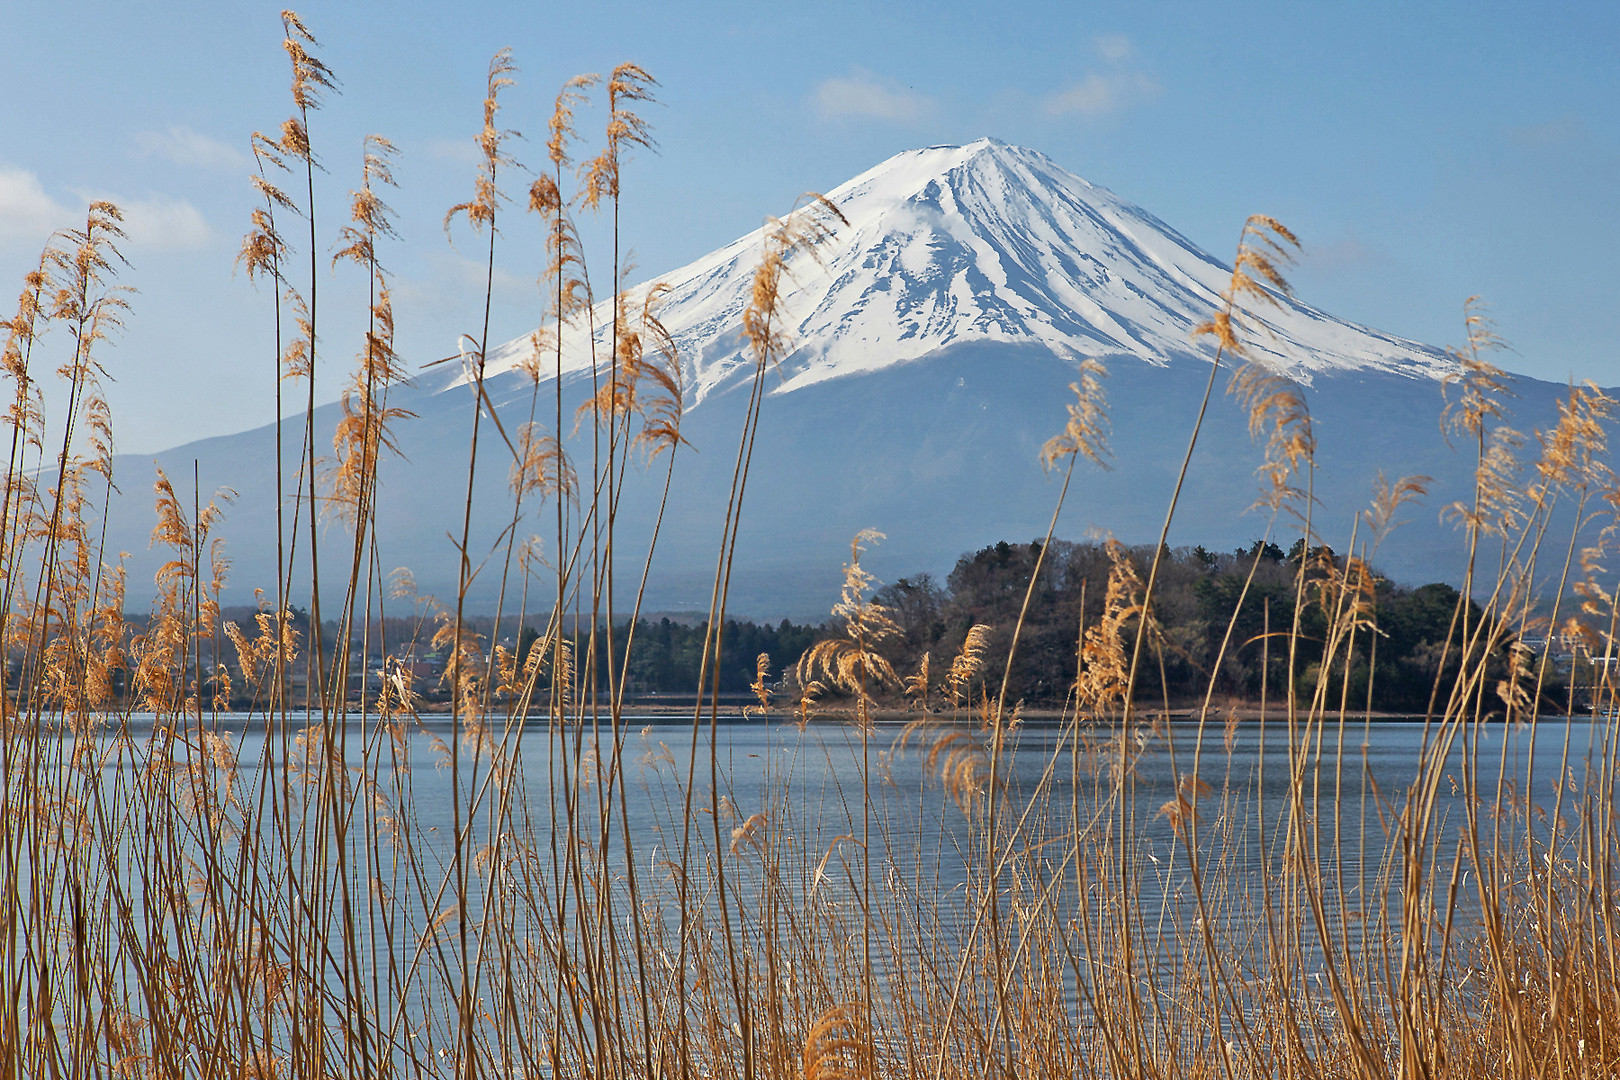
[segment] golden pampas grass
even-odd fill
[[[1464,304],[1465,347],[1447,350],[1458,367],[1442,380],[1442,388],[1447,394],[1447,403],[1441,414],[1441,429],[1478,438],[1483,437],[1487,421],[1502,419],[1506,414],[1505,398],[1512,397],[1508,373],[1486,360],[1486,354],[1506,348],[1506,344],[1495,331],[1495,325],[1481,296],[1471,296]],[[1458,390],[1458,397],[1451,401],[1449,392],[1455,386]]]
[[[1111,428],[1101,381],[1107,374],[1106,367],[1099,361],[1087,358],[1080,364],[1081,380],[1069,385],[1078,400],[1067,407],[1069,415],[1065,430],[1045,443],[1040,454],[1042,466],[1050,468],[1060,460],[1078,454],[1102,468],[1108,468],[1106,459],[1110,454],[1107,441]]]
[[[1144,585],[1124,546],[1111,537],[1105,546],[1111,565],[1105,596],[1104,610],[1097,623],[1084,631],[1080,648],[1080,674],[1076,687],[1077,700],[1081,709],[1099,712],[1123,701],[1129,682],[1130,659],[1125,646],[1125,628],[1130,621],[1144,616],[1143,603]]]
[[[620,195],[620,183],[624,154],[632,147],[652,147],[651,126],[629,106],[656,101],[652,91],[658,82],[638,64],[622,63],[614,69],[607,82],[609,116],[604,149],[585,166],[583,205],[590,210],[599,210],[602,200],[616,201]],[[571,118],[571,103],[565,109],[564,98],[560,95],[554,121],[560,116]],[[553,139],[548,148],[562,145],[554,130]],[[555,161],[560,151],[552,149]]]
[[[813,645],[798,662],[795,675],[806,693],[812,685],[824,685],[858,697],[863,707],[874,691],[900,682],[891,664],[875,646],[900,631],[888,609],[867,599],[867,594],[877,580],[860,566],[860,557],[867,545],[882,537],[881,533],[868,529],[859,533],[851,542],[851,559],[845,566],[841,597],[831,613],[842,622],[842,636],[822,640]]]
[[[806,1035],[803,1053],[803,1080],[872,1080],[875,1075],[869,1031],[863,1020],[865,1009],[859,1002],[833,1005],[819,1016]]]
[[[818,194],[807,194],[786,217],[767,219],[763,251],[752,281],[749,305],[743,315],[743,328],[757,362],[763,367],[773,363],[785,354],[791,339],[781,320],[784,279],[791,280],[790,263],[796,255],[804,254],[819,263],[819,247],[833,237],[837,225],[848,225],[847,220],[835,204]]]
[[[488,70],[486,96],[483,103],[484,121],[476,140],[480,151],[481,160],[473,197],[469,200],[452,206],[444,216],[443,227],[448,237],[452,221],[460,214],[475,233],[482,234],[486,228],[493,229],[501,196],[497,184],[499,167],[512,161],[503,151],[505,140],[515,133],[496,127],[500,107],[499,98],[501,90],[514,84],[512,76],[516,69],[512,62],[510,49],[502,49],[492,57]]]
[[[920,707],[926,711],[931,684],[930,679],[930,652],[925,651],[914,674],[905,677],[903,684],[903,691],[907,697],[915,699]]]
[[[283,46],[292,64],[293,76],[291,90],[295,104],[301,111],[318,107],[322,93],[334,87],[334,77],[326,65],[308,51],[308,47],[318,47],[318,43],[296,13],[288,8],[280,13],[286,37]]]
[[[984,668],[985,658],[991,627],[984,624],[976,624],[970,627],[956,656],[953,660],[944,680],[944,687],[953,704],[959,708],[965,703],[969,686]]]
[[[1288,264],[1300,244],[1292,232],[1271,216],[1256,214],[1248,218],[1242,231],[1229,283],[1222,293],[1223,307],[1211,319],[1195,327],[1192,337],[1213,336],[1221,351],[1236,357],[1245,357],[1247,352],[1243,337],[1249,330],[1248,322],[1256,317],[1245,312],[1243,305],[1249,304],[1262,309],[1279,306],[1275,294],[1291,296],[1293,290],[1280,269]]]
[[[519,497],[535,492],[547,497],[554,496],[571,500],[577,498],[578,478],[559,440],[537,423],[527,423],[518,430],[517,457],[510,471],[510,489]]]

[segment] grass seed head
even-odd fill
[[[295,12],[285,9],[281,13],[285,36],[283,46],[291,61],[293,75],[291,90],[295,105],[302,111],[319,107],[323,91],[335,89],[335,77],[326,65],[308,51],[308,47],[318,47],[318,43]]]
[[[503,48],[492,57],[488,73],[486,97],[483,102],[484,122],[476,139],[482,157],[472,200],[452,206],[445,214],[443,225],[448,238],[451,222],[460,214],[477,235],[487,228],[493,229],[499,204],[504,198],[495,183],[500,166],[518,164],[503,151],[504,142],[518,132],[497,128],[496,121],[499,110],[499,95],[501,90],[515,83],[512,74],[517,70],[511,59],[511,50]]]
[[[1117,540],[1110,538],[1105,547],[1111,564],[1102,615],[1096,624],[1083,632],[1080,653],[1080,672],[1076,687],[1078,704],[1081,709],[1098,712],[1121,702],[1129,684],[1129,660],[1125,642],[1125,627],[1133,619],[1143,615],[1142,598],[1144,587],[1139,574],[1126,549]]]
[[[756,660],[755,678],[749,687],[762,708],[768,708],[770,704],[771,694],[767,680],[769,676],[771,660],[770,653],[762,652],[757,655]]]
[[[806,254],[821,265],[818,247],[832,238],[836,224],[849,224],[837,206],[820,194],[805,195],[785,218],[767,218],[761,259],[753,278],[749,304],[743,316],[743,328],[758,366],[762,369],[776,363],[787,351],[792,339],[783,327],[783,278],[792,279],[790,263],[797,254]]]
[[[556,168],[560,169],[572,164],[568,147],[577,137],[574,121],[574,109],[585,100],[585,92],[600,83],[600,76],[593,73],[577,75],[565,82],[556,99],[553,112],[548,124],[549,135],[547,143],[548,157]]]
[[[1069,385],[1078,400],[1067,407],[1069,416],[1064,432],[1047,440],[1041,452],[1042,467],[1050,468],[1062,459],[1079,453],[1102,468],[1109,468],[1106,459],[1112,455],[1107,442],[1111,430],[1106,401],[1101,382],[1107,375],[1106,367],[1099,361],[1087,358],[1080,364],[1081,380]]]
[[[627,150],[633,146],[654,147],[650,125],[628,106],[638,103],[654,103],[653,89],[658,82],[640,66],[632,63],[622,63],[614,69],[607,83],[609,112],[605,148],[585,166],[583,204],[596,212],[604,199],[614,201],[619,198],[621,172]]]
[[[1535,464],[1536,480],[1530,491],[1531,498],[1538,504],[1544,503],[1555,491],[1612,487],[1612,471],[1605,462],[1608,448],[1607,431],[1615,410],[1615,400],[1590,381],[1579,386],[1571,386],[1566,397],[1558,402],[1559,419],[1550,431],[1536,433],[1540,454]]]
[[[518,447],[519,459],[512,465],[510,483],[514,494],[520,497],[538,491],[543,497],[556,496],[571,500],[577,499],[577,477],[560,441],[537,423],[528,423],[519,428]]]
[[[1466,346],[1448,350],[1457,368],[1442,379],[1442,390],[1447,402],[1441,413],[1441,428],[1445,432],[1468,436],[1475,440],[1484,440],[1488,422],[1503,420],[1507,414],[1506,399],[1513,397],[1507,373],[1484,358],[1487,353],[1507,348],[1506,343],[1496,334],[1485,303],[1478,295],[1465,300]],[[1450,400],[1451,387],[1459,387],[1457,400]]]
[[[1256,470],[1263,479],[1261,503],[1275,509],[1303,500],[1304,493],[1293,480],[1315,460],[1316,444],[1312,420],[1303,390],[1297,382],[1261,361],[1251,360],[1242,366],[1229,384],[1227,392],[1237,397],[1247,413],[1251,437],[1265,439],[1264,461]]]
[[[905,678],[903,689],[906,695],[917,700],[923,708],[927,708],[930,685],[930,664],[931,652],[925,651],[915,672]]]
[[[983,671],[991,627],[984,624],[974,624],[968,631],[957,655],[953,660],[944,681],[945,690],[954,705],[959,708],[966,702],[968,690],[973,680]]]
[[[1426,496],[1432,478],[1425,475],[1414,475],[1401,478],[1392,486],[1381,470],[1375,482],[1375,492],[1370,509],[1362,512],[1364,519],[1372,530],[1376,542],[1396,526],[1395,516],[1401,506]]]
[[[823,1013],[811,1027],[805,1039],[803,1054],[803,1080],[870,1080],[875,1076],[873,1048],[863,1006],[857,1002],[835,1005]]]
[[[1238,358],[1247,355],[1243,335],[1247,331],[1245,307],[1279,307],[1277,296],[1291,297],[1292,289],[1280,269],[1290,263],[1300,246],[1294,234],[1274,218],[1256,214],[1247,219],[1241,234],[1231,278],[1222,293],[1223,306],[1211,319],[1195,327],[1192,337],[1213,336],[1220,350]]]

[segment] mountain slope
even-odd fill
[[[1040,345],[1063,358],[1128,356],[1162,365],[1174,357],[1206,354],[1192,342],[1191,331],[1215,311],[1231,270],[1152,215],[1063,169],[1040,153],[986,139],[964,146],[941,146],[902,153],[827,193],[850,221],[821,253],[825,266],[800,258],[785,302],[796,349],[784,362],[780,394],[844,375],[872,372],[969,341]],[[697,404],[746,370],[740,327],[764,233],[758,230],[658,280],[671,287],[658,312],[684,356],[690,403]],[[1263,320],[1270,332],[1255,335],[1253,352],[1305,379],[1326,370],[1378,370],[1417,375],[1435,375],[1450,368],[1441,351],[1337,320],[1285,298]],[[531,351],[530,339],[523,337],[492,354],[491,371],[508,370]],[[572,337],[564,371],[589,367],[582,332]],[[610,301],[592,314],[600,346],[612,321]],[[638,305],[647,285],[630,294]]]
[[[795,346],[770,379],[740,533],[731,609],[756,616],[815,617],[832,603],[851,534],[871,526],[889,535],[868,563],[881,577],[948,570],[960,553],[1003,539],[1025,540],[1045,533],[1059,484],[1037,464],[1041,442],[1061,429],[1080,357],[1106,360],[1116,453],[1112,472],[1084,471],[1072,492],[1058,535],[1110,531],[1131,543],[1152,541],[1171,493],[1209,371],[1210,352],[1190,332],[1213,313],[1231,270],[1141,209],[1066,172],[1038,153],[988,141],[902,153],[830,193],[850,221],[816,261],[799,259],[785,304]],[[1434,476],[1430,501],[1380,554],[1380,562],[1404,581],[1457,578],[1455,541],[1437,509],[1467,492],[1472,468],[1440,435],[1441,376],[1453,368],[1443,351],[1368,330],[1283,298],[1253,338],[1253,352],[1306,383],[1320,441],[1317,521],[1327,541],[1341,547],[1379,472]],[[653,608],[706,609],[751,370],[740,329],[761,237],[758,231],[659,279],[671,285],[660,315],[680,345],[689,409],[646,602]],[[396,428],[404,458],[384,462],[378,508],[381,570],[409,565],[425,592],[452,593],[456,561],[448,533],[459,535],[473,400],[466,372],[437,367],[389,399],[417,416]],[[226,484],[240,492],[225,525],[240,595],[274,582],[274,456],[268,427],[158,455],[170,475],[186,475],[197,457],[203,490]],[[1260,534],[1266,521],[1250,512],[1258,454],[1234,402],[1212,404],[1170,541],[1227,549]],[[512,533],[507,453],[486,427],[474,519],[475,557],[490,556],[470,595],[475,606],[491,604],[505,567],[501,537],[554,533],[552,508],[529,507]],[[632,470],[618,516],[621,583],[638,578],[658,507],[661,466]],[[548,379],[537,388],[517,366],[532,346],[528,337],[492,352],[485,388],[509,433],[554,392]],[[113,543],[133,552],[131,581],[150,575],[148,500],[131,497],[112,508]],[[578,328],[564,334],[563,394],[568,415],[588,391],[593,351]],[[1560,387],[1519,379],[1514,426],[1527,430],[1553,422]],[[148,461],[121,461],[121,484],[137,494]],[[568,445],[582,473],[592,460],[587,431]],[[329,445],[337,406],[318,410],[319,445]],[[296,470],[297,430],[286,440],[289,475]],[[611,322],[611,307],[597,305],[595,326]]]

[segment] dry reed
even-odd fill
[[[614,595],[616,521],[629,467],[673,467],[683,442],[681,362],[655,310],[662,290],[626,291],[616,222],[631,149],[651,147],[652,76],[627,63],[608,78],[605,140],[570,191],[575,111],[601,80],[581,75],[559,93],[528,208],[541,216],[550,327],[525,365],[535,391],[511,451],[512,523],[498,539],[501,609],[544,626],[524,655],[479,637],[467,615],[475,475],[492,442],[473,409],[458,596],[442,604],[383,574],[374,510],[379,469],[406,414],[387,400],[403,374],[377,244],[393,237],[380,191],[392,183],[390,144],[369,138],[336,258],[368,276],[367,327],[343,401],[332,472],[317,476],[310,396],[287,523],[278,515],[279,581],[252,620],[223,622],[225,495],[210,501],[159,473],[153,542],[166,552],[150,614],[126,618],[124,573],[102,545],[95,503],[112,486],[112,430],[97,347],[122,320],[116,207],[93,204],[84,227],[53,239],[4,329],[10,453],[0,514],[0,637],[9,669],[0,715],[0,1075],[22,1077],[955,1077],[1606,1077],[1620,1063],[1614,652],[1620,610],[1608,570],[1620,485],[1605,463],[1613,401],[1594,386],[1572,387],[1552,428],[1523,439],[1507,428],[1509,379],[1484,358],[1498,339],[1472,302],[1442,423],[1476,456],[1475,493],[1453,509],[1470,564],[1413,759],[1395,777],[1371,767],[1372,716],[1351,691],[1358,646],[1381,634],[1373,556],[1428,478],[1380,481],[1370,510],[1347,516],[1347,555],[1326,551],[1309,485],[1316,452],[1304,390],[1251,361],[1231,384],[1263,449],[1262,500],[1301,530],[1291,611],[1254,641],[1221,644],[1262,649],[1267,682],[1253,723],[1203,703],[1194,725],[1173,724],[1135,689],[1168,647],[1154,614],[1160,553],[1142,567],[1116,542],[1101,607],[1075,627],[1074,680],[1060,723],[1032,731],[989,666],[992,633],[1008,630],[1007,672],[1043,568],[1038,559],[1016,624],[972,627],[944,674],[898,675],[884,650],[897,629],[860,560],[875,533],[855,537],[831,635],[777,688],[762,654],[751,686],[761,712],[795,689],[800,726],[774,724],[758,764],[727,762],[717,681],[730,579],[767,372],[787,350],[787,277],[843,220],[821,197],[769,226],[743,327],[755,369],[723,525],[687,754],[627,729],[624,692],[635,642],[616,616],[639,610],[648,562],[626,605]],[[318,252],[309,115],[335,83],[298,16],[283,13],[295,114],[275,137],[253,136],[260,197],[240,259],[250,278],[271,283],[278,383],[315,374],[316,279],[276,220],[305,216],[309,260]],[[1245,225],[1225,302],[1201,332],[1237,361],[1280,294],[1294,234],[1263,216]],[[612,321],[583,335],[592,379],[572,442],[563,434],[564,328],[593,317],[576,209],[614,214]],[[490,64],[473,197],[449,210],[486,240],[492,269],[510,160],[497,110],[515,71],[505,51]],[[401,642],[372,639],[386,603],[407,605],[449,653],[450,730],[424,712]],[[1079,463],[1106,464],[1109,424],[1097,365],[1083,363],[1067,422],[1041,456],[1066,467],[1061,506]],[[335,642],[321,640],[316,509],[325,504],[352,535]],[[1534,632],[1563,639],[1590,680],[1591,720],[1545,714],[1552,652],[1528,644]],[[61,447],[48,446],[39,375],[49,349],[59,354]],[[517,536],[524,509],[547,508],[556,526],[545,562]],[[351,692],[350,645],[387,656],[383,684]],[[483,405],[489,282],[481,334],[466,354],[468,391]],[[1325,629],[1317,664],[1302,671],[1296,647],[1305,610]],[[922,712],[896,736],[876,723],[875,706],[903,700]],[[1551,614],[1537,621],[1536,582],[1558,567]],[[835,697],[854,700],[843,726],[815,711]],[[313,617],[302,633],[289,599],[307,589]],[[300,199],[271,181],[302,162]],[[1554,536],[1560,505],[1589,528]],[[606,627],[575,651],[579,626]]]

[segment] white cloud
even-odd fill
[[[134,136],[138,152],[143,156],[156,156],[185,167],[219,170],[233,170],[247,167],[247,155],[236,147],[183,126],[169,127],[168,132],[140,131]]]
[[[59,203],[46,192],[35,174],[26,170],[0,167],[0,250],[15,247],[41,247],[52,232],[71,223],[75,215],[75,209]]]
[[[1118,63],[1130,59],[1134,54],[1134,46],[1129,37],[1123,34],[1108,34],[1095,37],[1093,43],[1098,55],[1109,62]]]
[[[46,191],[35,174],[23,169],[0,167],[0,249],[41,249],[54,231],[84,226],[84,208],[92,201],[109,201],[120,209],[127,239],[119,244],[122,249],[181,250],[206,246],[214,234],[202,212],[190,202],[159,195],[142,198],[126,197],[100,190],[73,190],[73,199],[63,204]]]
[[[117,206],[123,217],[122,227],[127,238],[118,245],[126,252],[149,250],[171,251],[196,249],[206,246],[212,241],[214,234],[202,212],[189,201],[158,195],[141,198],[127,197],[99,190],[79,190],[75,192],[84,203],[95,201],[109,202]]]
[[[1078,114],[1090,119],[1117,112],[1138,102],[1156,96],[1161,89],[1155,81],[1141,73],[1118,72],[1106,74],[1090,73],[1082,80],[1046,98],[1045,109],[1050,116]]]
[[[877,77],[871,72],[857,68],[848,77],[828,79],[819,84],[813,94],[814,104],[822,117],[828,119],[848,117],[910,123],[924,119],[933,109],[935,104],[931,98]]]
[[[147,199],[132,199],[117,203],[124,214],[124,227],[131,248],[174,250],[194,249],[206,246],[213,237],[213,232],[202,213],[188,201],[155,196]]]

